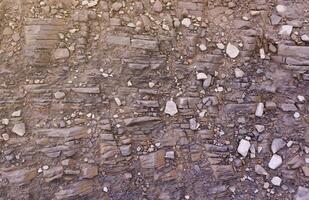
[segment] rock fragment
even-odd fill
[[[173,116],[178,113],[178,111],[176,103],[174,101],[170,100],[171,101],[167,101],[166,104],[164,112],[167,114],[170,114],[168,115]]]
[[[54,97],[57,99],[61,99],[65,97],[65,93],[60,91],[56,91],[58,92],[54,93]]]
[[[277,169],[282,163],[283,162],[281,156],[280,156],[276,154],[274,154],[269,162],[268,167],[271,169]]]
[[[118,2],[114,2],[116,3],[113,3],[111,7],[113,11],[119,11],[122,7],[122,3]]]
[[[304,186],[299,186],[297,192],[295,196],[295,200],[309,200],[309,188],[303,187]]]
[[[286,142],[281,138],[277,138],[273,139],[271,146],[272,153],[276,154],[274,153],[276,153],[286,145]]]
[[[255,172],[260,175],[268,176],[268,175],[267,171],[260,165],[258,163],[255,167]]]
[[[257,117],[262,117],[263,116],[264,108],[264,104],[262,103],[258,103],[255,114]]]
[[[237,78],[241,78],[246,74],[239,68],[235,68],[234,73],[235,73],[235,77]]]
[[[226,51],[227,55],[231,58],[235,58],[239,55],[240,51],[239,50],[236,46],[231,44],[232,43],[228,43],[227,48],[226,46]]]
[[[242,139],[239,144],[238,148],[237,149],[238,153],[240,154],[244,157],[246,157],[250,148],[251,145],[250,142],[244,139]]]
[[[280,177],[276,176],[271,179],[271,183],[276,186],[280,186],[282,181],[282,179]]]
[[[208,76],[204,73],[197,73],[197,80],[204,80],[208,78]]]
[[[291,25],[283,25],[280,30],[279,33],[279,35],[288,36],[290,36],[293,30],[293,26]]]
[[[66,48],[59,48],[55,50],[54,53],[54,57],[56,60],[68,58],[70,57],[70,53],[68,49]]]
[[[188,18],[184,18],[181,23],[182,25],[188,28],[189,28],[191,24],[191,20]]]
[[[24,123],[17,123],[19,124],[15,124],[12,129],[12,133],[13,132],[18,135],[20,136],[24,136],[24,135],[26,132],[26,128]]]
[[[203,82],[203,89],[206,90],[211,86],[212,80],[212,76],[211,75],[207,75],[207,77]]]
[[[305,42],[309,42],[309,35],[305,34],[301,36],[301,40]]]
[[[160,0],[156,0],[155,4],[153,6],[154,11],[159,12],[161,12],[163,10],[163,6]]]

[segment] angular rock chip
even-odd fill
[[[239,144],[239,145],[237,149],[238,153],[242,155],[244,157],[246,157],[250,148],[251,145],[249,141],[242,139]]]
[[[15,124],[12,129],[12,133],[13,132],[18,135],[20,136],[24,136],[24,135],[26,132],[26,128],[24,123],[17,123],[19,124]]]
[[[283,139],[279,138],[275,138],[272,142],[271,147],[272,153],[276,154],[274,153],[276,153],[286,145],[286,143]]]
[[[281,157],[282,156],[280,156],[276,154],[274,154],[269,162],[268,167],[271,169],[276,169],[281,165],[283,161]]]
[[[262,117],[263,115],[264,108],[264,104],[262,103],[258,103],[258,106],[257,104],[255,115],[258,117]]]
[[[255,167],[255,172],[260,175],[263,175],[268,176],[268,175],[267,171],[260,165],[258,163]]]
[[[171,101],[167,101],[166,104],[164,112],[167,114],[170,114],[168,115],[173,116],[178,113],[178,111],[176,103],[174,101],[170,100]]]

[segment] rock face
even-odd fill
[[[130,200],[229,199],[245,200],[258,199],[307,199],[309,174],[309,127],[308,123],[309,77],[309,49],[308,0],[272,0],[134,0],[0,0],[0,196],[0,200],[39,199],[92,200],[103,199]]]
[[[153,153],[147,154],[149,155],[144,155],[140,157],[141,167],[143,168],[147,168],[149,169],[162,167],[165,163],[165,152],[164,150],[160,150],[158,151]]]

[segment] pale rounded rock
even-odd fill
[[[234,70],[236,78],[241,78],[246,74],[239,68],[235,68],[235,70]]]
[[[188,28],[188,26],[189,28],[191,24],[191,20],[188,18],[184,18],[181,23],[182,25]]]
[[[227,55],[231,58],[235,58],[239,55],[240,51],[239,50],[236,46],[231,44],[232,43],[228,43],[227,48],[226,46],[226,51]]]
[[[276,176],[271,179],[271,183],[276,186],[280,186],[282,181],[282,179],[280,177]]]

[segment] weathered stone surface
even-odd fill
[[[299,186],[295,195],[295,200],[305,200],[309,199],[309,189],[305,187],[301,186]]]
[[[2,173],[3,176],[8,179],[9,182],[13,184],[19,184],[23,185],[28,183],[37,176],[37,173],[35,169],[18,169],[16,170],[5,172]]]
[[[85,138],[89,136],[85,127],[71,127],[73,128],[55,129],[39,129],[35,131],[35,133],[41,136],[53,137],[57,137],[69,139],[71,138],[76,139]]]
[[[61,49],[56,49],[54,52],[54,57],[56,60],[61,59],[69,58],[70,57],[70,53],[68,49],[64,48],[59,48]]]
[[[88,164],[85,164],[81,166],[81,174],[83,178],[89,178],[89,179],[94,177],[98,175],[98,166],[96,166]]]
[[[46,182],[50,182],[54,180],[59,179],[63,176],[63,167],[61,166],[57,166],[59,167],[53,167],[43,171],[43,175]]]
[[[161,167],[165,165],[165,151],[163,150],[159,150],[159,151],[147,154],[147,155],[140,156],[140,163],[142,168],[152,169]]]
[[[67,186],[65,189],[61,189],[57,192],[55,194],[55,198],[61,200],[61,199],[76,198],[80,198],[88,194],[92,193],[95,189],[94,183],[91,181],[79,181]]]
[[[138,125],[142,123],[153,122],[160,121],[160,118],[156,117],[151,117],[143,116],[145,117],[129,118],[124,120],[126,126],[131,126]]]

